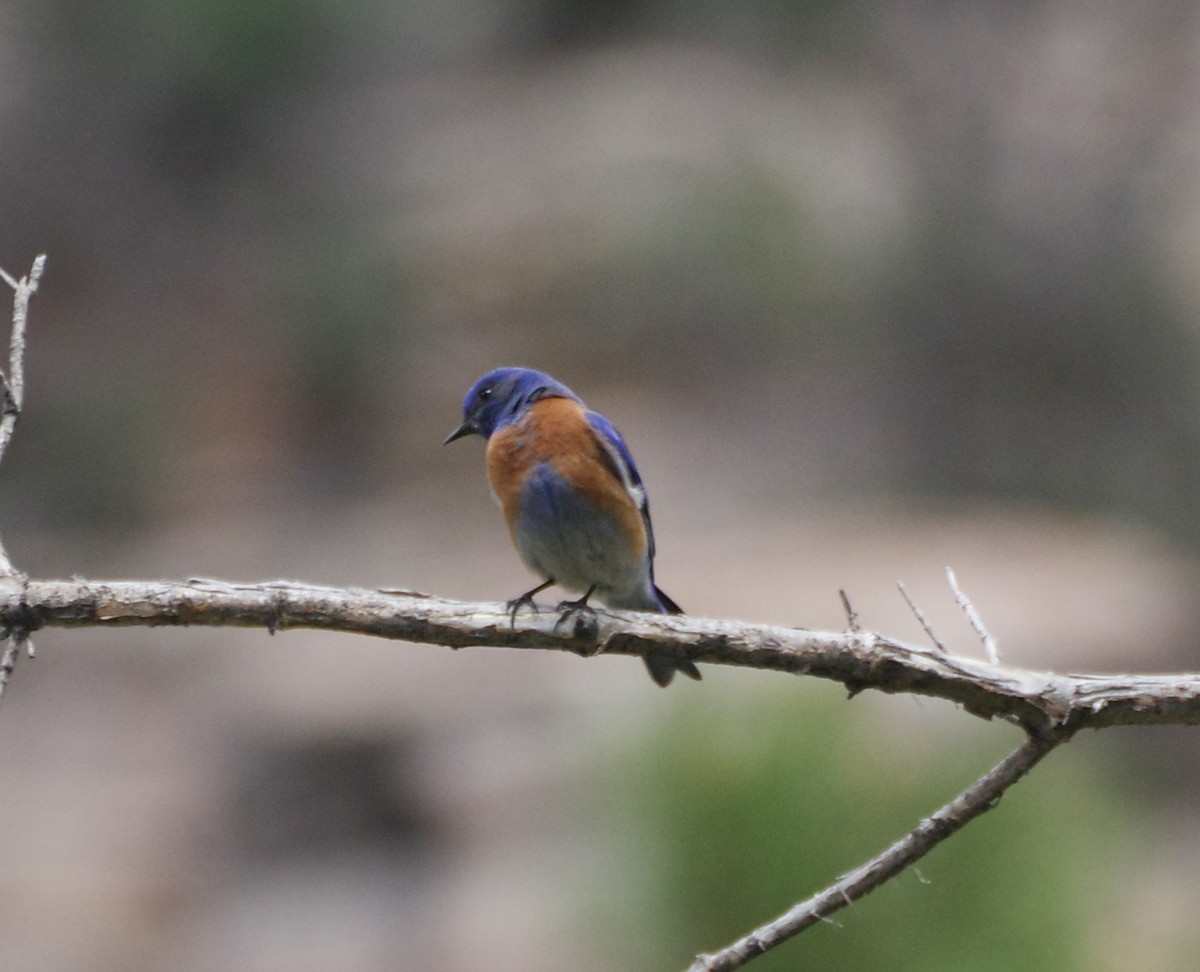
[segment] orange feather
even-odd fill
[[[647,537],[641,513],[613,466],[613,461],[587,419],[585,409],[579,402],[564,398],[547,398],[532,404],[518,421],[496,431],[489,439],[487,449],[487,467],[492,490],[500,504],[511,532],[518,516],[521,493],[529,473],[546,462],[598,508],[611,514],[630,545],[631,552],[638,560],[646,555]]]

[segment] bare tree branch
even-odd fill
[[[948,700],[983,718],[998,717],[1018,724],[1034,735],[1116,725],[1200,724],[1200,674],[1063,675],[999,666],[901,642],[867,631],[833,633],[699,618],[596,610],[591,623],[557,627],[558,611],[519,615],[514,628],[503,604],[457,602],[412,592],[329,589],[279,581],[248,586],[204,579],[177,582],[92,580],[29,580],[18,590],[0,588],[0,624],[30,631],[45,627],[200,625],[270,629],[309,628],[357,633],[451,647],[488,646],[641,656],[647,649],[696,662],[780,671],[840,681],[854,694],[869,688],[888,693],[909,693]]]
[[[984,776],[881,853],[782,915],[716,953],[699,955],[687,972],[730,972],[864,896],[917,861],[941,842],[961,829],[974,818],[994,807],[1002,795],[1066,737],[1057,736],[1031,737]]]
[[[36,292],[46,263],[45,253],[35,258],[29,274],[17,280],[0,268],[0,276],[14,291],[14,298],[7,373],[0,371],[0,461],[4,457],[21,413],[24,401],[24,353],[29,301]],[[0,661],[0,697],[8,684],[20,651],[23,646],[30,656],[34,656],[34,645],[29,636],[32,629],[20,625],[14,620],[5,620],[2,637],[6,645]],[[23,581],[0,541],[0,584],[11,590],[21,588]]]
[[[886,850],[778,918],[718,952],[699,956],[688,972],[715,972],[736,969],[886,882],[986,810],[1049,751],[1080,728],[1122,724],[1200,723],[1200,675],[1067,676],[1008,669],[907,645],[859,629],[837,634],[684,617],[595,611],[591,623],[564,629],[557,611],[521,616],[514,628],[505,605],[455,602],[411,592],[330,589],[280,581],[242,586],[202,578],[174,584],[158,582],[28,581],[18,596],[0,596],[0,619],[14,630],[30,631],[43,626],[80,627],[184,625],[260,627],[272,632],[304,627],[459,647],[486,645],[593,653],[640,654],[648,648],[697,661],[785,671],[839,680],[855,693],[871,687],[886,692],[911,692],[956,701],[979,716],[1000,716],[1023,725],[1030,736],[1024,744],[981,779]]]
[[[0,391],[4,400],[0,412],[0,461],[4,456],[23,407],[24,391],[24,363],[25,341],[29,301],[36,292],[45,266],[46,257],[43,253],[34,260],[30,273],[17,281],[0,268],[0,277],[14,289],[14,301],[7,373],[0,372]]]

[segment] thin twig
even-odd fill
[[[955,596],[956,603],[962,608],[972,626],[982,640],[989,662],[994,665],[999,665],[999,653],[996,641],[987,630],[971,602],[959,586],[953,569],[947,565],[946,573],[951,588]]]
[[[849,631],[857,633],[861,630],[859,624],[857,613],[853,610],[847,595],[844,589],[839,589],[839,595],[843,605],[847,618]]]
[[[1031,736],[1017,749],[971,786],[881,853],[782,915],[715,953],[699,955],[687,972],[731,972],[852,902],[861,898],[920,859],[939,843],[955,833],[976,817],[995,806],[1002,795],[1066,737],[1035,737]]]
[[[24,395],[24,366],[25,342],[29,301],[37,291],[46,261],[46,254],[40,254],[35,259],[28,275],[17,280],[0,268],[0,276],[14,291],[12,321],[7,372],[0,370],[0,461],[4,457],[23,407]],[[5,627],[5,648],[0,660],[0,697],[9,681],[22,646],[32,658],[35,652],[29,629],[14,622]],[[21,577],[0,541],[0,580],[10,585]]]
[[[14,568],[2,541],[0,541],[0,581],[16,579],[19,575],[18,571]]]
[[[14,290],[12,322],[7,373],[0,372],[0,388],[2,388],[3,402],[0,408],[0,461],[4,456],[23,406],[24,396],[24,361],[26,330],[29,301],[36,292],[46,263],[46,254],[40,254],[34,261],[29,274],[16,281],[7,272],[0,271],[3,278]]]
[[[11,632],[4,640],[5,647],[3,653],[0,657],[0,698],[2,698],[11,678],[18,657],[22,647],[29,643],[27,634],[19,632]],[[29,654],[33,654],[31,647]]]
[[[934,644],[936,648],[944,654],[947,653],[947,649],[937,636],[921,610],[910,595],[903,581],[898,581],[897,586],[914,615]]]

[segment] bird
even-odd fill
[[[493,494],[501,507],[511,538],[521,559],[543,582],[508,602],[511,620],[522,606],[534,606],[533,596],[555,584],[567,591],[583,591],[579,600],[562,602],[560,610],[585,610],[592,595],[611,608],[680,615],[681,608],[654,583],[655,546],[646,491],[628,446],[607,417],[588,409],[580,397],[545,372],[521,367],[500,367],[481,376],[464,396],[462,423],[445,439],[444,445],[472,434],[486,439],[487,472]],[[652,650],[642,656],[651,677],[659,686],[668,686],[677,670],[698,681],[702,676],[692,661]]]

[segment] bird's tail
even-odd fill
[[[662,613],[680,615],[684,613],[677,603],[675,602],[659,588],[655,585],[653,589],[662,609]]]
[[[645,664],[651,677],[660,687],[669,686],[677,670],[695,680],[701,680],[701,673],[692,661],[663,654],[651,652],[643,656]],[[654,591],[663,613],[670,614],[683,614],[682,609],[656,585]]]

